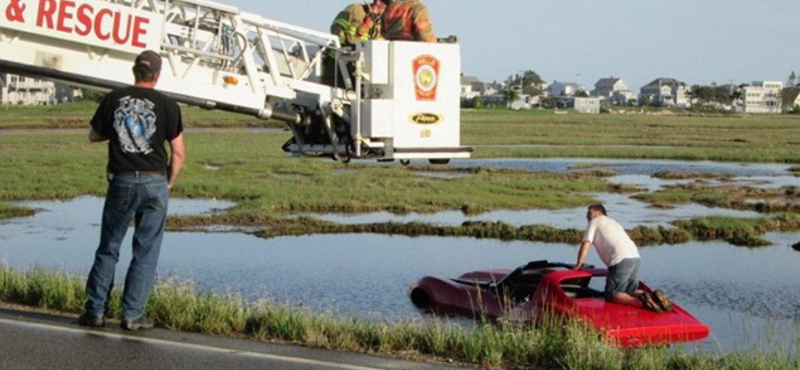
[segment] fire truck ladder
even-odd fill
[[[345,64],[347,60],[363,63],[364,55],[342,49],[338,39],[333,35],[264,18],[226,5],[200,0],[75,0],[40,0],[38,6],[27,0],[0,0],[0,5],[7,19],[0,18],[0,68],[7,72],[51,79],[85,87],[107,90],[132,83],[131,65],[135,55],[145,49],[158,50],[164,60],[158,89],[184,103],[209,109],[219,109],[286,121],[294,136],[283,148],[295,155],[331,155],[344,160],[351,158],[391,158],[392,154],[381,141],[363,137],[350,126],[353,119],[360,119],[360,107],[364,93],[361,88],[363,73],[356,76],[357,86],[353,89]],[[330,52],[336,55],[337,65],[346,77],[344,88],[334,88],[321,83],[323,60]]]

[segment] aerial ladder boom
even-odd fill
[[[164,60],[158,89],[189,105],[225,110],[285,121],[294,135],[282,148],[294,155],[324,155],[343,160],[358,159],[399,160],[428,159],[435,163],[470,157],[471,149],[460,145],[460,50],[458,44],[370,41],[357,45],[355,49],[343,48],[334,35],[275,21],[222,4],[200,0],[0,0],[0,71],[51,79],[85,87],[106,90],[133,83],[131,69],[134,56],[146,49],[158,51]],[[345,76],[340,88],[320,83],[325,55],[335,55],[336,66]]]

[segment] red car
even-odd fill
[[[483,270],[466,273],[455,279],[444,279],[427,276],[420,279],[410,292],[411,301],[419,308],[426,309],[437,314],[456,314],[477,317],[482,315],[491,319],[505,319],[517,321],[534,322],[541,320],[546,312],[582,320],[599,330],[607,338],[625,347],[659,344],[668,344],[705,339],[709,335],[710,329],[674,302],[672,311],[661,313],[606,301],[603,296],[607,270],[588,266],[581,270],[574,270],[572,264],[535,261],[513,270]],[[639,289],[649,293],[651,289],[641,281]]]

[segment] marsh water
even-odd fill
[[[160,264],[160,278],[194,282],[199,290],[240,294],[250,300],[269,299],[332,314],[383,320],[429,318],[414,308],[407,297],[407,289],[424,274],[452,278],[468,270],[491,268],[513,268],[531,260],[543,259],[572,262],[577,251],[574,245],[453,238],[370,235],[318,235],[264,239],[241,233],[166,233]],[[643,263],[642,280],[663,290],[712,329],[712,336],[700,346],[713,349],[763,348],[765,342],[796,343],[800,334],[800,288],[800,254],[789,247],[800,240],[800,232],[766,235],[775,246],[755,249],[735,247],[723,242],[697,242],[641,248]],[[40,267],[84,274],[90,269],[99,234],[99,222],[103,199],[92,197],[82,197],[67,201],[23,202],[18,204],[38,209],[36,216],[0,221],[0,263],[21,269]],[[730,181],[757,186],[799,185],[800,181],[786,172],[786,166],[683,163],[679,162],[605,161],[603,169],[617,174],[608,181],[636,185],[650,192],[671,182],[650,178],[651,173],[661,171],[730,173],[736,176]],[[339,222],[419,221],[452,224],[474,219],[500,221],[512,224],[548,224],[561,228],[585,228],[584,208],[550,211],[497,211],[469,217],[455,211],[426,215],[396,215],[381,213],[354,216],[329,214],[313,216]],[[670,210],[650,208],[621,194],[596,194],[597,199],[607,203],[610,213],[627,228],[665,224],[673,220],[712,215],[755,217],[757,213],[683,205]],[[518,167],[539,171],[573,171],[587,166],[584,162],[547,160],[478,161],[477,165]],[[225,201],[171,199],[170,214],[208,214],[234,205]],[[130,232],[117,270],[123,274],[130,256]],[[588,263],[601,264],[592,253]]]

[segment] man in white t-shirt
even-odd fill
[[[609,270],[606,282],[605,293],[606,300],[622,304],[659,311],[671,309],[671,304],[661,291],[657,291],[651,296],[638,289],[639,282],[640,256],[637,247],[619,223],[608,217],[605,207],[601,204],[593,204],[588,207],[587,216],[589,223],[580,248],[575,269],[581,269],[589,249],[594,245],[600,258]]]

